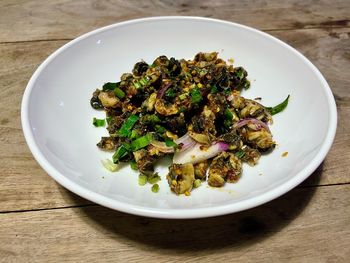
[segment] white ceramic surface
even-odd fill
[[[197,17],[155,17],[124,22],[102,28],[86,34],[70,42],[59,49],[46,59],[36,71],[29,82],[24,94],[21,113],[23,130],[29,147],[39,164],[59,183],[76,194],[99,204],[128,213],[159,218],[194,218],[221,215],[244,210],[267,202],[285,193],[306,179],[320,164],[329,150],[335,135],[337,116],[335,102],[329,86],[318,70],[301,54],[286,44],[267,34],[245,26],[229,22]],[[205,184],[192,192],[191,196],[177,196],[171,193],[165,178],[169,160],[164,161],[156,167],[163,179],[160,183],[160,190],[157,194],[151,193],[150,184],[142,187],[138,185],[138,174],[130,169],[128,165],[122,167],[119,172],[111,173],[102,168],[100,160],[112,156],[99,150],[96,145],[102,135],[107,134],[105,128],[96,128],[92,126],[92,117],[104,117],[104,113],[92,109],[88,103],[93,91],[107,81],[118,81],[122,73],[131,71],[134,63],[142,59],[150,63],[159,55],[180,58],[192,58],[199,51],[205,52],[218,51],[220,57],[225,59],[234,58],[236,66],[242,65],[248,72],[252,84],[250,90],[244,91],[242,95],[249,98],[262,97],[262,104],[269,106],[277,104],[290,94],[290,103],[284,112],[274,116],[274,122],[271,129],[278,146],[272,153],[262,157],[256,167],[243,166],[243,177],[235,184],[227,184],[221,189],[210,188]],[[280,157],[285,150],[289,152],[288,157]]]

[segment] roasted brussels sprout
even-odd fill
[[[102,87],[93,92],[90,103],[94,109],[104,109],[107,119],[94,118],[93,123],[96,128],[106,126],[110,136],[102,138],[97,147],[106,151],[115,151],[111,160],[104,162],[111,170],[111,161],[113,168],[120,162],[131,161],[132,169],[140,171],[143,184],[149,183],[154,184],[154,192],[159,191],[153,179],[155,161],[166,155],[173,156],[173,163],[166,178],[173,193],[189,195],[193,187],[197,188],[207,179],[210,186],[219,187],[228,182],[236,182],[242,174],[242,161],[254,166],[258,161],[262,153],[274,149],[275,143],[268,126],[272,121],[272,115],[279,113],[287,106],[289,97],[274,107],[266,107],[256,101],[241,96],[241,91],[250,87],[247,71],[242,67],[235,67],[219,57],[217,52],[204,53],[200,52],[192,59],[178,59],[161,55],[151,63],[140,61],[135,64],[131,72],[122,74],[119,81],[104,83]]]
[[[226,152],[222,152],[221,154],[214,158],[209,168],[208,185],[215,187],[220,187],[224,185],[225,181],[231,183],[236,182],[240,178],[242,171],[242,165],[240,160],[232,153]]]
[[[173,164],[173,165],[169,167],[169,172],[167,176],[168,182],[170,187],[172,191],[179,195],[180,194],[184,194],[189,195],[192,189],[195,178],[194,175],[194,168],[192,164],[190,163],[186,163],[188,164]]]

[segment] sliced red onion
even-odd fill
[[[217,142],[208,147],[205,147],[204,145],[196,143],[195,146],[185,151],[181,152],[176,152],[174,155],[173,159],[173,163],[180,164],[188,163],[192,163],[194,164],[214,157],[218,155],[220,152],[225,151],[228,149],[229,145],[225,143],[221,142]]]
[[[156,140],[154,140],[151,142],[151,146],[152,145],[157,148],[160,152],[167,153],[173,153],[174,151],[174,147],[171,147],[167,146],[165,142],[161,142]]]
[[[163,97],[166,91],[172,84],[172,82],[168,82],[168,83],[162,85],[162,87],[160,89],[157,93],[157,98],[159,98],[159,99]]]
[[[269,133],[270,131],[268,125],[260,120],[253,118],[246,118],[241,120],[236,124],[236,128],[239,128],[247,124],[251,123],[255,124],[255,125],[258,130],[262,128],[265,128]]]
[[[227,99],[228,101],[232,101],[234,98],[232,94],[228,96]]]
[[[181,145],[181,150],[180,148],[179,152],[182,152],[188,149],[189,148],[193,147],[196,143],[188,134],[187,132],[185,135],[181,137],[174,141],[176,144]]]

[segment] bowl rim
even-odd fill
[[[123,212],[136,215],[156,218],[179,219],[201,218],[206,217],[218,216],[237,212],[252,208],[268,202],[286,193],[298,185],[314,172],[324,159],[331,147],[335,136],[337,124],[337,112],[335,100],[331,90],[326,80],[317,68],[303,55],[298,51],[289,45],[273,36],[251,27],[228,21],[217,19],[194,16],[157,16],[129,20],[113,24],[93,30],[78,37],[70,41],[49,55],[36,70],[30,79],[25,89],[21,105],[21,122],[24,136],[31,152],[36,160],[45,171],[56,181],[70,191],[88,200],[106,207]],[[57,170],[46,158],[41,152],[35,140],[30,126],[29,113],[29,104],[31,93],[38,77],[47,65],[57,56],[66,49],[82,40],[94,35],[108,30],[133,24],[166,20],[174,20],[203,21],[234,26],[252,32],[270,40],[284,47],[292,52],[302,60],[316,75],[321,82],[328,102],[329,122],[327,133],[321,148],[314,158],[298,173],[291,179],[272,189],[258,196],[243,200],[235,203],[202,208],[180,209],[165,209],[145,207],[137,205],[133,205],[118,201],[87,189],[72,181],[67,178]]]

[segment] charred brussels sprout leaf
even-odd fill
[[[135,76],[140,76],[145,72],[146,72],[149,67],[149,66],[146,62],[142,61],[137,63],[136,63],[132,71]]]
[[[169,64],[168,68],[169,72],[169,73],[171,77],[175,77],[179,75],[181,72],[181,66],[179,62],[179,61],[172,57],[171,59],[170,57]]]

